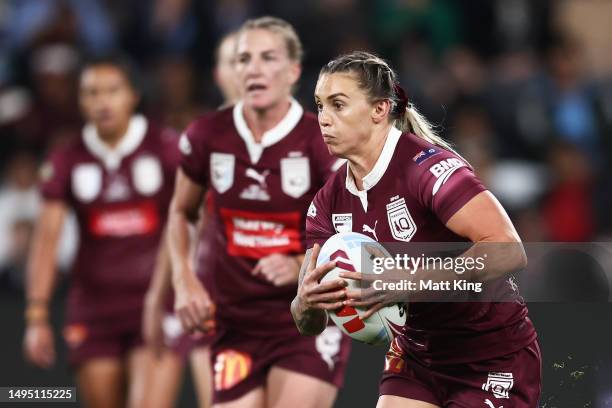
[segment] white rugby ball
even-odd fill
[[[328,313],[333,322],[345,333],[355,340],[374,345],[382,345],[390,343],[395,336],[400,332],[406,321],[406,312],[403,304],[393,304],[383,308],[365,320],[361,319],[364,309],[346,306],[339,310]],[[364,248],[362,253],[362,244],[375,245],[388,256],[390,256],[383,246],[368,236],[353,232],[343,232],[334,235],[327,240],[321,248],[317,261],[317,266],[332,260],[337,260],[337,266],[326,274],[321,280],[322,282],[338,278],[340,271],[349,270],[365,273],[372,273],[373,269],[372,260]],[[359,283],[348,278],[348,289],[359,289]]]

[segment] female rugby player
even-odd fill
[[[85,66],[80,77],[80,104],[87,122],[80,139],[53,152],[41,171],[43,207],[38,221],[28,268],[27,289],[26,329],[24,343],[26,357],[37,366],[48,367],[54,363],[55,353],[52,330],[48,318],[48,307],[56,277],[55,262],[58,239],[65,216],[69,208],[75,211],[79,223],[80,245],[70,279],[66,323],[63,333],[68,346],[70,363],[75,370],[81,399],[89,407],[147,406],[163,406],[164,387],[175,387],[172,377],[160,382],[156,388],[145,389],[147,375],[154,371],[166,372],[175,357],[170,356],[154,362],[152,353],[143,346],[140,327],[143,301],[154,267],[170,200],[179,159],[176,133],[156,126],[135,111],[139,98],[128,64],[121,60],[111,58],[94,61]]]
[[[161,350],[168,348],[182,357],[189,357],[200,408],[209,408],[212,403],[212,379],[209,346],[213,339],[214,333],[193,336],[180,330],[175,323],[177,318],[168,309],[167,304],[170,300],[171,284],[171,272],[166,245],[160,250],[159,265],[156,269],[145,298],[143,318],[143,336],[146,344],[152,348],[156,356],[168,355]],[[216,50],[214,75],[215,83],[221,92],[224,100],[222,107],[233,106],[239,99],[240,90],[236,78],[235,67],[236,31],[222,37]],[[202,216],[195,234],[201,234],[195,253],[198,258],[207,258],[211,245],[212,234],[207,222],[207,213],[205,205],[201,212]],[[175,359],[176,364],[162,372],[158,371],[151,374],[147,386],[153,388],[168,378],[176,379],[177,384],[182,376],[183,362]],[[165,387],[169,394],[164,401],[175,401],[178,388]]]
[[[210,330],[213,317],[217,334],[212,346],[214,374],[214,404],[223,407],[328,407],[332,405],[343,374],[349,343],[334,326],[325,330],[316,338],[302,338],[293,323],[289,309],[296,287],[303,249],[305,213],[314,194],[333,171],[336,160],[330,156],[323,142],[314,115],[304,112],[300,104],[292,98],[292,89],[300,78],[302,46],[293,28],[285,21],[269,16],[245,22],[238,35],[236,71],[241,88],[242,100],[232,107],[203,116],[189,127],[179,143],[182,159],[169,217],[169,231],[176,313],[187,330]],[[212,209],[209,222],[214,230],[214,239],[208,255],[198,266],[204,273],[206,290],[197,278],[189,262],[190,241],[187,226],[197,216],[204,192],[209,186],[212,196]],[[211,292],[215,307],[211,301],[207,289]]]
[[[441,242],[470,241],[475,243],[462,257],[473,257],[487,247],[487,243],[499,243],[487,259],[483,271],[462,276],[476,282],[498,280],[496,289],[515,301],[499,302],[411,302],[405,328],[391,343],[380,387],[379,407],[390,408],[477,407],[483,406],[536,407],[540,392],[540,356],[535,330],[527,315],[526,306],[503,276],[524,266],[526,261],[520,240],[508,216],[493,195],[483,187],[466,162],[432,131],[432,127],[408,101],[394,73],[385,61],[367,52],[357,52],[332,60],[321,70],[315,93],[319,124],[325,141],[331,153],[348,161],[315,196],[307,218],[307,238],[312,249],[307,258],[292,311],[297,326],[303,334],[316,334],[326,328],[328,311],[335,311],[343,307],[370,307],[360,318],[366,318],[385,304],[399,301],[393,291],[347,290],[346,279],[366,280],[366,275],[354,272],[342,272],[339,279],[319,283],[321,277],[335,266],[333,262],[315,267],[320,244],[337,232],[336,214],[342,214],[344,227],[349,214],[352,231],[370,233],[379,242]],[[451,277],[443,271],[417,270],[413,278],[440,280]],[[427,300],[422,291],[410,292],[411,300]]]

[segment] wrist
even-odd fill
[[[24,314],[25,321],[29,325],[33,324],[48,323],[49,318],[49,314],[48,305],[45,303],[31,303],[29,302]]]

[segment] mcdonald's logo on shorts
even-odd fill
[[[247,378],[252,368],[252,358],[247,354],[236,350],[226,349],[217,354],[214,365],[214,378],[215,390],[220,391],[229,389]]]

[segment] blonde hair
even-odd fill
[[[404,132],[408,131],[433,144],[456,153],[450,144],[436,133],[433,125],[420,113],[412,103],[403,101],[405,97],[399,86],[396,74],[386,61],[376,55],[362,51],[357,51],[339,57],[331,61],[321,69],[320,75],[342,72],[348,72],[356,74],[360,89],[364,90],[371,102],[383,99],[391,100],[392,108],[389,115],[395,127]]]
[[[239,35],[248,30],[259,29],[267,30],[282,36],[284,40],[289,58],[295,62],[301,63],[303,56],[303,46],[295,30],[291,24],[284,20],[276,17],[268,16],[265,16],[254,19],[247,20],[241,27],[238,32]]]

